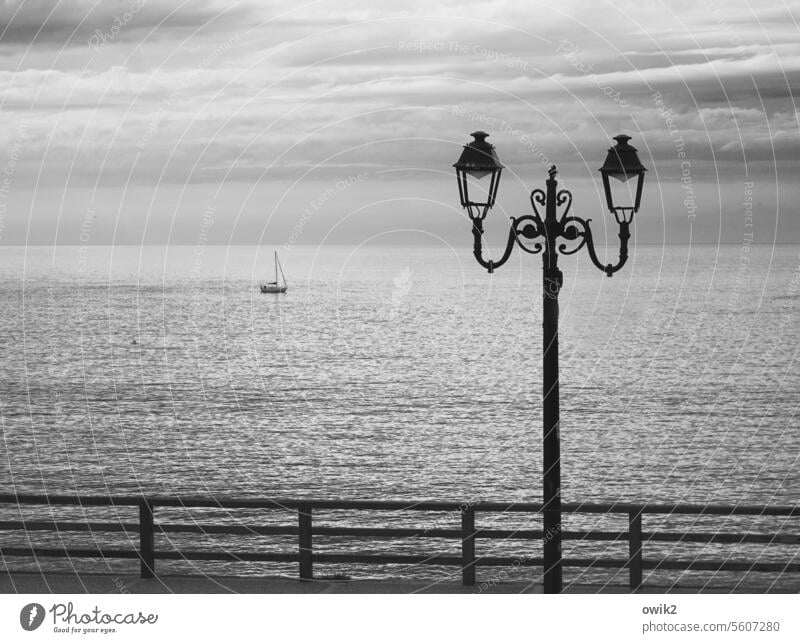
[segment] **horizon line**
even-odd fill
[[[92,243],[87,244],[75,243],[51,244],[13,244],[0,244],[0,248],[49,248],[68,247],[72,248],[147,247],[184,247],[195,248],[199,245],[206,247],[222,248],[229,247],[259,247],[288,250],[294,247],[353,247],[366,244],[352,243],[296,244],[262,244],[232,243],[228,244],[208,243],[201,244],[193,243],[183,243],[147,244],[123,243],[110,244]],[[640,242],[633,246],[657,247],[662,246],[743,246],[743,241],[724,241],[720,242],[706,241],[695,241],[693,242]],[[442,244],[428,243],[372,243],[367,247],[438,247]],[[751,246],[783,246],[800,245],[800,239],[790,241],[751,241],[745,245]],[[471,244],[447,244],[451,247],[471,249]],[[610,244],[597,244],[601,247],[605,247]]]

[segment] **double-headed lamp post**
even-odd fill
[[[614,136],[616,143],[608,152],[604,165],[600,169],[608,208],[619,226],[619,258],[616,264],[603,264],[597,257],[590,226],[591,220],[569,215],[573,195],[567,190],[557,190],[556,166],[550,168],[545,191],[536,188],[529,197],[534,213],[512,218],[505,251],[498,261],[484,259],[482,243],[485,217],[494,204],[503,167],[492,144],[487,141],[488,133],[479,131],[472,134],[474,140],[465,145],[459,160],[455,163],[461,203],[471,219],[474,242],[473,251],[477,262],[491,273],[507,261],[515,245],[532,254],[542,253],[543,269],[543,525],[544,593],[559,593],[562,588],[561,507],[558,347],[558,297],[564,277],[558,267],[558,254],[574,254],[585,246],[594,265],[610,277],[626,263],[628,256],[629,229],[634,215],[639,209],[646,169],[639,160],[636,149],[629,144],[630,137],[625,135]],[[539,207],[544,207],[544,219],[539,212]]]

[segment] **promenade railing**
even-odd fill
[[[479,528],[478,517],[484,514],[542,514],[542,503],[467,502],[335,500],[162,496],[120,496],[0,494],[2,513],[28,506],[138,507],[138,523],[27,519],[0,521],[0,532],[24,532],[28,543],[30,532],[138,532],[138,547],[127,549],[102,547],[93,543],[93,547],[0,546],[0,552],[8,569],[10,557],[138,559],[142,579],[157,576],[157,560],[210,561],[244,561],[297,563],[300,580],[314,580],[314,564],[339,564],[362,565],[389,564],[450,566],[460,568],[463,585],[475,585],[478,567],[542,567],[542,556],[479,555],[477,546],[480,540],[538,541],[539,546],[548,535],[537,529]],[[562,530],[563,540],[628,542],[628,554],[624,557],[563,558],[564,567],[627,569],[631,590],[642,587],[643,570],[665,570],[789,574],[800,573],[797,548],[786,561],[743,560],[644,556],[648,543],[696,543],[734,545],[800,545],[800,531],[795,519],[800,517],[800,506],[600,503],[562,503],[563,514],[598,514],[627,517],[627,530]],[[314,550],[314,538],[320,536],[357,538],[361,541],[421,538],[451,539],[460,543],[460,555],[323,552]],[[295,536],[298,546],[291,551],[275,552],[241,550],[157,549],[155,535],[176,533],[252,536]],[[438,521],[431,527],[350,527],[315,525],[314,518],[327,512],[343,510],[357,512],[455,512],[460,518],[460,528],[441,528]],[[782,518],[780,527],[790,526],[794,531],[748,532],[708,531],[706,526],[688,531],[643,531],[642,519],[645,515],[712,517],[750,516]],[[158,509],[191,508],[270,510],[290,510],[296,514],[296,524],[283,525],[209,524],[196,522],[189,524],[156,521]]]

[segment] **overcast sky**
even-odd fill
[[[800,88],[800,3],[780,1],[706,0],[561,0],[557,2],[331,0],[292,3],[197,0],[5,0],[0,7],[0,98],[3,115],[0,192],[0,244],[115,243],[288,243],[435,242],[470,243],[469,227],[459,207],[452,165],[472,130],[488,130],[507,169],[495,214],[487,224],[490,236],[506,237],[505,216],[526,212],[528,191],[543,185],[548,163],[557,163],[561,180],[575,193],[575,213],[606,222],[596,172],[615,133],[629,133],[649,171],[635,230],[640,242],[740,242],[752,230],[757,242],[800,241],[798,170],[800,134],[795,96]]]

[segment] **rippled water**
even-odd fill
[[[280,249],[290,288],[286,296],[261,295],[256,283],[271,276],[271,248],[232,247],[3,248],[0,260],[0,379],[0,408],[5,454],[0,469],[0,487],[21,492],[174,493],[343,498],[539,500],[541,482],[541,275],[539,257],[518,256],[491,277],[477,266],[465,248],[360,246]],[[561,298],[562,491],[566,501],[633,501],[793,503],[800,501],[798,455],[800,247],[787,246],[638,247],[626,268],[611,280],[595,270],[584,256],[562,258],[565,282]]]

